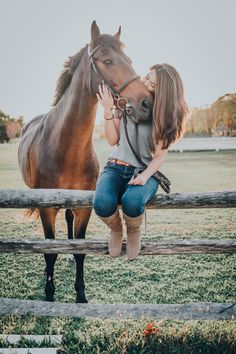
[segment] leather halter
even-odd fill
[[[106,84],[110,89],[112,93],[116,106],[119,110],[124,112],[124,111],[129,115],[131,114],[133,109],[126,98],[120,96],[120,93],[132,82],[140,78],[140,76],[139,75],[135,75],[128,80],[118,89],[114,88],[104,76],[95,61],[93,57],[94,54],[99,48],[103,44],[98,44],[91,52],[90,49],[90,45],[88,45],[88,56],[92,67],[102,82]],[[90,81],[89,85],[90,89],[90,93],[92,94],[91,87],[91,75],[90,77]],[[123,105],[121,104],[124,103]]]

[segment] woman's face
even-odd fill
[[[154,93],[155,91],[156,81],[157,83],[156,78],[156,74],[155,70],[151,70],[143,79],[143,82],[149,91],[149,92]]]

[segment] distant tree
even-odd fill
[[[209,122],[209,114],[210,116],[209,108],[204,109],[202,108],[193,108],[190,114],[190,118],[187,124],[187,132],[191,134],[209,134],[211,128]]]
[[[186,129],[187,133],[194,134],[209,134],[215,129],[221,127],[222,131],[227,134],[225,135],[232,136],[236,131],[236,93],[232,94],[227,94],[223,96],[218,98],[210,107],[204,108],[195,108],[191,111],[189,120],[187,123]]]
[[[7,138],[6,130],[6,126],[4,121],[0,120],[0,142],[1,144],[5,142],[8,142],[9,140],[8,136]]]
[[[215,128],[221,125],[222,127],[226,128],[227,132],[227,135],[231,136],[232,135],[234,130],[236,130],[236,94],[227,94],[217,99],[217,101],[212,104],[211,108],[214,115],[214,128]]]
[[[11,120],[7,122],[6,127],[6,134],[9,139],[13,139],[20,136],[21,131],[22,127],[19,121],[17,120]]]
[[[0,143],[9,142],[9,140],[19,136],[24,123],[23,120],[23,116],[19,116],[18,118],[12,118],[1,110],[0,111]]]

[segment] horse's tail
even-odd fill
[[[31,209],[27,209],[20,212],[20,215],[19,213],[20,218],[25,219],[35,220],[39,219],[40,213],[39,209],[37,208],[33,208]]]

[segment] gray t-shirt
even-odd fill
[[[138,124],[138,140],[136,137],[136,129],[135,124],[132,120],[128,118],[127,121],[127,129],[129,138],[132,146],[136,152],[137,150],[137,144],[138,144],[141,157],[143,161],[148,165],[153,157],[154,146],[152,138],[152,120],[146,121]],[[110,158],[115,158],[126,162],[135,167],[139,167],[140,164],[133,153],[128,143],[126,138],[123,119],[121,119],[120,126],[120,139],[118,144],[116,148],[111,152]]]

